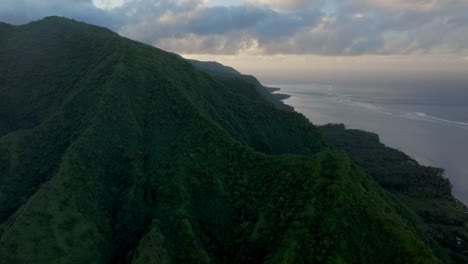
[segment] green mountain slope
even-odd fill
[[[343,151],[331,151],[319,130],[300,114],[279,110],[267,100],[252,100],[234,92],[221,82],[198,70],[185,60],[152,47],[123,38],[105,29],[61,18],[51,17],[37,22],[15,27],[3,25],[0,52],[1,108],[0,167],[0,259],[5,263],[390,263],[436,263],[445,258],[444,252],[438,252],[421,231],[402,214],[399,203],[352,162]]]
[[[237,76],[243,75],[240,72],[231,67],[223,65],[217,62],[211,61],[204,62],[202,61],[193,60],[189,59],[187,61],[197,68],[208,73],[212,75],[224,76],[228,77]]]
[[[276,94],[270,93],[278,88],[264,87],[254,76],[248,75],[244,75],[232,68],[216,62],[208,62],[193,60],[186,60],[198,69],[205,72],[222,84],[233,93],[240,95],[247,99],[257,102],[271,103],[277,109],[288,111],[292,111],[295,109],[288,105],[284,104],[281,100],[288,98],[289,96],[282,94]]]
[[[378,136],[375,134],[359,130],[347,129],[342,125],[326,125],[321,127],[322,132],[333,147],[345,150],[353,160],[371,176],[385,189],[389,191],[402,203],[415,212],[424,223],[427,229],[426,233],[434,239],[446,250],[453,261],[457,263],[468,263],[468,257],[468,210],[465,206],[451,195],[451,186],[448,179],[442,178],[443,169],[428,167],[419,165],[416,161],[400,151],[387,147],[380,142]]]

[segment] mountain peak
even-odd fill
[[[298,113],[281,110],[263,96],[255,80],[224,77],[222,81],[198,70],[185,60],[160,50],[119,36],[101,28],[58,17],[51,17],[26,25],[27,29],[15,27],[8,42],[0,42],[0,174],[0,257],[5,263],[48,263],[63,262],[86,263],[282,263],[329,262],[370,263],[407,262],[436,263],[446,255],[409,220],[412,216],[342,151],[331,150],[319,129]]]

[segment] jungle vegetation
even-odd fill
[[[466,239],[466,219],[458,215],[463,205],[457,205],[450,193],[450,185],[439,169],[422,167],[402,154],[380,144],[374,135],[333,126],[318,128],[301,115],[266,96],[267,89],[249,77],[216,76],[197,68],[179,56],[122,37],[106,29],[58,17],[49,17],[42,20],[19,26],[0,24],[0,259],[2,263],[454,263],[466,260],[466,246],[456,247],[450,240],[453,234]]]

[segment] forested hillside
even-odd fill
[[[234,69],[216,62],[208,62],[193,60],[186,60],[198,69],[208,74],[213,78],[225,86],[230,91],[247,99],[257,102],[261,102],[273,104],[278,109],[288,111],[292,111],[295,109],[280,100],[290,97],[283,94],[275,94],[271,91],[280,89],[267,87],[263,86],[254,76],[242,74]]]
[[[468,263],[468,208],[452,196],[450,182],[443,175],[443,170],[439,168],[421,166],[416,161],[400,151],[385,146],[379,140],[378,135],[360,130],[345,129],[344,125],[330,125],[320,127],[325,137],[334,148],[346,151],[353,161],[378,182],[382,187],[390,192],[403,204],[415,212],[426,225],[426,232],[444,248],[456,263]]]
[[[342,150],[333,150],[319,129],[300,114],[279,109],[272,101],[258,95],[253,99],[241,92],[251,87],[241,80],[231,88],[225,82],[199,70],[178,56],[119,36],[109,30],[58,17],[50,17],[39,21],[20,26],[0,24],[0,260],[5,263],[406,263],[449,263],[453,261],[447,250],[426,233],[419,218],[385,190],[359,167]]]

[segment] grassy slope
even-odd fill
[[[151,47],[118,37],[102,29],[59,18],[49,18],[42,21],[15,28],[16,41],[26,43],[39,34],[45,39],[40,48],[56,44],[63,33],[60,24],[72,35],[65,46],[52,46],[57,60],[49,66],[47,51],[29,54],[35,65],[55,69],[36,78],[50,78],[52,85],[43,85],[30,78],[12,78],[30,70],[26,62],[12,72],[3,68],[1,78],[6,81],[2,89],[2,98],[16,94],[17,104],[7,105],[12,109],[8,116],[12,121],[0,139],[1,204],[0,259],[10,263],[94,263],[117,262],[150,263],[255,263],[342,262],[357,263],[396,262],[431,263],[439,261],[422,241],[417,229],[400,216],[398,206],[392,198],[350,161],[344,153],[324,150],[326,146],[318,130],[299,114],[284,112],[262,102],[253,102],[233,93],[217,81],[198,71],[182,59]],[[21,50],[30,48],[12,43],[1,48],[23,57]],[[70,59],[85,70],[66,76]],[[32,107],[21,100],[31,93],[38,96]],[[72,55],[95,62],[73,60]],[[21,117],[28,114],[34,116],[23,121]],[[45,89],[51,96],[41,96]],[[288,153],[300,153],[305,155],[283,155]],[[99,36],[105,39],[94,42]]]

